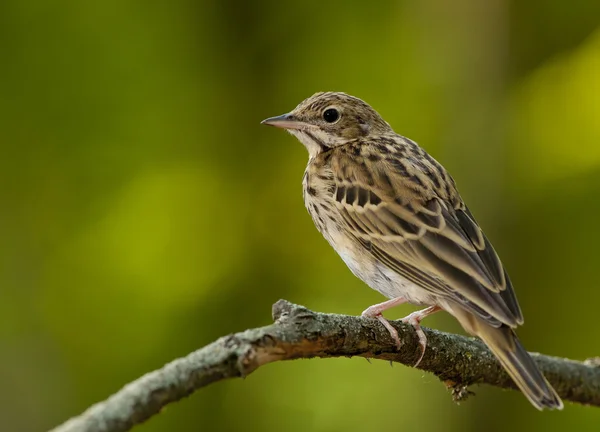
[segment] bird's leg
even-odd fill
[[[431,306],[422,310],[413,312],[401,320],[404,323],[409,324],[413,326],[417,335],[419,339],[419,343],[421,347],[421,354],[418,360],[415,364],[414,367],[418,366],[422,359],[424,355],[427,343],[427,339],[425,334],[421,328],[420,324],[421,320],[428,316],[441,310],[443,310],[438,306]]]
[[[366,310],[362,312],[361,316],[366,317],[373,318],[377,318],[388,331],[395,342],[399,350],[401,345],[401,344],[397,330],[391,325],[387,319],[382,316],[382,312],[386,310],[399,305],[408,302],[404,297],[398,297],[393,299],[377,304],[370,306]]]

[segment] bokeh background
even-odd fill
[[[510,270],[527,322],[519,333],[527,349],[577,359],[600,355],[598,322],[600,211],[600,2],[589,0],[476,1],[472,0],[284,2],[271,0],[156,1],[108,0],[102,2],[5,0],[0,3],[0,429],[4,431],[42,431],[60,423],[139,376],[231,332],[269,324],[271,304],[282,297],[320,311],[354,314],[383,299],[354,277],[316,231],[302,204],[301,179],[307,157],[305,149],[287,133],[258,125],[263,118],[285,112],[317,90],[341,90],[366,99],[399,132],[419,142],[454,174],[463,194]],[[600,410],[567,404],[565,412],[536,412],[518,392],[476,386],[477,396],[457,406],[437,378],[414,369],[356,358],[286,362],[265,366],[246,379],[217,383],[168,408],[136,431],[253,431],[442,430],[447,431],[598,430]],[[460,332],[452,318],[441,314],[427,320],[425,325]],[[408,305],[386,315],[398,319],[413,310]]]

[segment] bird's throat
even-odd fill
[[[305,146],[309,153],[310,158],[314,158],[316,156],[320,153],[328,150],[329,146],[325,142],[319,135],[318,131],[302,130],[287,130],[294,136]]]

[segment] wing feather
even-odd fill
[[[365,160],[362,164],[347,164],[345,170],[335,170],[345,176],[335,179],[336,186],[334,195],[337,207],[348,230],[377,260],[403,277],[433,294],[457,302],[495,327],[505,324],[513,327],[522,323],[523,318],[510,281],[494,249],[454,189],[458,205],[436,193],[433,186],[417,194],[413,175],[402,163],[402,171],[395,170],[394,165],[380,160]],[[419,180],[420,185],[425,185],[422,174]],[[454,185],[445,185],[446,190]]]

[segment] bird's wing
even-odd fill
[[[405,278],[436,296],[445,297],[460,304],[495,327],[505,324],[514,327],[522,323],[523,318],[509,278],[492,246],[460,198],[452,180],[444,173],[445,178],[433,178],[442,168],[438,165],[428,170],[407,159],[362,157],[355,154],[351,157],[341,153],[332,160],[335,186],[334,196],[337,207],[350,233],[379,261]]]

